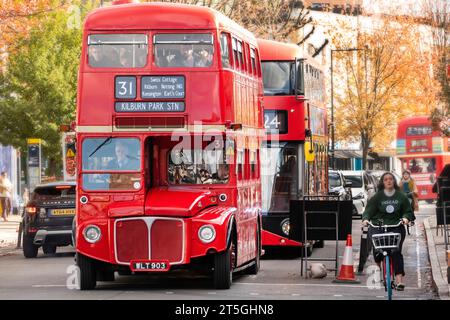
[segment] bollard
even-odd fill
[[[447,279],[449,285],[450,283],[450,250],[447,250],[447,266],[448,264],[447,271]]]
[[[370,248],[368,241],[368,227],[364,225],[361,229],[362,231],[361,235],[360,248],[360,252],[358,268],[357,272],[358,276],[363,274],[364,267],[368,257]]]

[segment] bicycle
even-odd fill
[[[375,251],[383,255],[383,259],[381,263],[381,270],[383,278],[383,282],[385,290],[388,296],[388,300],[392,300],[392,290],[396,288],[395,279],[394,268],[393,270],[392,253],[397,250],[398,250],[401,242],[401,233],[388,232],[388,228],[393,228],[398,227],[404,223],[401,221],[396,225],[383,225],[383,221],[381,220],[378,226],[374,225],[370,222],[368,224],[374,228],[382,229],[382,233],[376,233],[372,234],[372,243]]]

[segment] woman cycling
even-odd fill
[[[416,211],[418,211],[418,191],[417,186],[414,180],[411,176],[411,174],[409,170],[404,170],[402,174],[402,178],[400,182],[399,187],[405,194],[409,200],[411,204],[412,214],[412,221],[416,220],[414,213]]]
[[[382,219],[382,224],[387,225],[396,225],[401,219],[404,224],[408,224],[412,217],[411,206],[407,197],[400,190],[393,174],[386,172],[381,176],[378,191],[369,201],[362,217],[363,225],[367,226],[369,221],[376,226]],[[394,227],[387,230],[401,234],[401,240],[399,250],[392,253],[392,257],[395,277],[396,275],[397,290],[403,291],[405,286],[403,283],[404,269],[404,265],[403,256],[401,252],[403,243],[405,238],[405,230],[404,226]],[[374,259],[380,267],[383,257],[374,251]],[[369,237],[374,234],[379,232],[378,228],[369,227]]]

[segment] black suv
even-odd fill
[[[45,254],[55,254],[57,246],[66,246],[72,244],[72,224],[75,214],[75,182],[56,182],[36,186],[26,206],[23,221],[23,253],[26,258],[35,258],[41,245]]]

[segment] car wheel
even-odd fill
[[[95,288],[97,280],[96,277],[96,271],[95,266],[93,260],[77,252],[76,257],[76,261],[79,268],[79,284],[80,290],[91,290]]]
[[[39,246],[38,246],[33,243],[34,237],[31,236],[27,234],[23,236],[23,253],[26,258],[36,258],[38,253]]]
[[[55,254],[57,249],[57,246],[56,245],[44,244],[42,247],[44,254]]]
[[[213,273],[214,283],[214,287],[217,289],[230,289],[232,282],[232,274],[235,257],[235,246],[233,241],[228,247],[226,251],[215,254],[214,259],[214,269]]]

